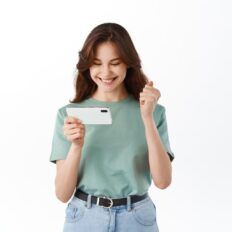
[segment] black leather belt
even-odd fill
[[[102,206],[105,208],[110,208],[113,206],[126,205],[127,203],[127,198],[122,198],[112,199],[106,196],[98,197],[92,195],[91,198],[91,203],[98,204],[96,205]],[[88,194],[80,190],[81,189],[76,189],[74,196],[85,201],[87,201]],[[148,193],[143,194],[145,195],[132,195],[130,196],[131,200],[131,204],[137,202],[146,198],[147,196],[148,198]]]

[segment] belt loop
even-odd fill
[[[131,211],[131,196],[128,195],[127,198],[127,211]]]
[[[88,194],[87,201],[87,208],[90,208],[91,206],[91,194]]]

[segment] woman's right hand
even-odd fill
[[[67,139],[68,140],[74,145],[78,146],[78,147],[82,148],[84,143],[85,129],[85,125],[79,119],[75,117],[67,116],[64,121],[63,130],[63,132]]]

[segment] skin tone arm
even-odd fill
[[[154,121],[153,118],[148,118],[144,120],[145,131],[148,147],[148,151],[149,165],[153,181],[157,188],[164,189],[167,187],[171,184],[172,172],[172,168],[169,156],[167,154],[163,146],[157,129]]]
[[[172,175],[172,168],[170,159],[163,145],[158,132],[155,122],[153,118],[153,112],[155,109],[156,104],[160,96],[159,90],[153,87],[153,82],[151,81],[147,84],[146,84],[143,90],[140,94],[140,102],[141,116],[143,120],[148,148],[148,154],[149,164],[150,170],[152,177],[154,183],[158,188],[163,189],[167,188],[171,183]]]
[[[57,166],[57,174],[55,179],[55,183],[56,195],[59,200],[65,203],[69,200],[73,193],[76,186],[78,176],[77,175],[79,167],[81,156],[81,149],[72,145],[71,146],[69,152],[66,159],[64,160],[59,160],[56,162]]]
[[[55,189],[57,198],[61,201],[65,203],[70,199],[76,187],[77,182],[78,178],[78,172],[81,158],[81,154],[84,141],[85,130],[85,126],[81,123],[75,118],[71,117],[66,117],[64,125],[63,130],[68,140],[72,142],[69,151],[65,160],[57,160],[56,163],[57,171],[55,181]]]

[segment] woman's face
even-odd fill
[[[111,42],[103,42],[97,46],[96,51],[93,63],[90,68],[90,75],[92,79],[97,85],[99,89],[105,92],[110,92],[114,90],[122,88],[123,84],[123,82],[126,76],[127,66],[120,58],[118,54],[117,48],[115,44]]]

